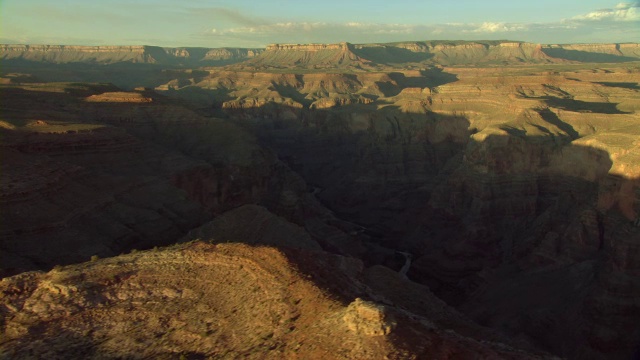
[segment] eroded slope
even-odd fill
[[[234,244],[212,245],[196,242],[167,249],[131,254],[52,270],[48,273],[26,273],[1,281],[2,339],[0,353],[11,358],[45,357],[50,358],[73,357],[96,358],[174,358],[180,355],[197,358],[297,358],[301,359],[342,358],[380,358],[403,359],[433,357],[452,359],[486,357],[515,358],[538,358],[497,343],[477,342],[440,328],[426,319],[391,306],[359,299],[345,300],[344,294],[332,295],[317,287],[311,279],[318,274],[305,275],[294,263],[302,260],[322,266],[327,282],[336,281],[347,287],[344,292],[365,293],[367,288],[359,279],[363,266],[356,260],[333,258],[328,255],[281,251],[275,249]]]

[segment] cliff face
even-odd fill
[[[615,43],[581,44],[559,44],[545,45],[521,42],[497,41],[488,41],[484,42],[417,42],[380,45],[385,46],[392,46],[409,50],[416,53],[434,53],[434,62],[445,65],[465,64],[489,62],[495,61],[540,63],[561,62],[565,60],[573,60],[587,62],[597,60],[592,54],[603,54],[614,55],[609,60],[619,56],[618,61],[633,61],[633,58],[640,59],[639,44],[631,43],[625,43],[619,44]],[[584,55],[584,59],[581,60],[570,55],[580,55]],[[370,45],[356,45],[362,49],[366,48]],[[609,58],[602,57],[599,59],[604,60]]]
[[[299,67],[318,66],[326,67],[332,65],[336,67],[369,67],[375,64],[395,64],[419,62],[447,65],[496,62],[511,63],[526,62],[533,63],[562,61],[553,59],[540,51],[540,45],[516,42],[477,43],[473,42],[446,43],[435,42],[411,42],[411,43],[377,44],[363,44],[353,45],[348,43],[332,44],[270,44],[263,55],[254,61],[249,61],[244,65],[250,65],[274,67],[283,66],[295,66]]]
[[[334,44],[271,44],[266,47],[266,51],[292,50],[293,51],[308,51],[331,50],[340,50],[345,51],[349,50],[351,45],[345,42],[344,43]]]
[[[3,52],[50,52],[73,51],[81,53],[100,53],[123,52],[137,53],[139,54],[144,52],[146,46],[85,46],[63,45],[1,45],[0,48]]]
[[[74,95],[64,92],[66,84],[56,84],[39,88],[37,84],[26,88],[4,87],[1,94],[11,108],[2,108],[7,120],[2,122],[2,163],[0,200],[2,204],[1,259],[3,275],[37,268],[82,261],[93,255],[112,256],[128,250],[146,248],[173,242],[194,227],[229,209],[264,199],[274,171],[278,170],[278,161],[257,145],[253,137],[235,125],[219,120],[208,120],[183,107],[149,94],[103,91],[113,89],[109,86],[76,86]],[[277,204],[278,192],[274,190],[269,193],[276,197],[272,204]]]
[[[1,45],[0,52],[3,60],[16,59],[22,59],[32,61],[55,63],[86,62],[111,63],[126,61],[136,63],[154,63],[158,61],[147,53],[147,47],[143,46],[66,46],[62,45],[58,46],[52,45]]]
[[[591,61],[608,62],[633,61],[640,58],[637,49],[637,44],[589,44],[567,45],[544,45],[520,42],[495,41],[477,42],[446,42],[408,42],[389,44],[363,44],[354,46],[356,53],[360,56],[376,63],[393,64],[418,62],[445,65],[482,64],[557,63],[573,61],[587,62]]]
[[[172,66],[180,65],[185,66],[199,66],[231,63],[241,61],[255,56],[262,50],[258,49],[240,49],[228,48],[218,49],[196,48],[164,48],[153,46],[81,46],[59,45],[0,45],[0,59],[7,60],[25,60],[58,64],[74,63],[109,64],[124,62],[131,63],[154,64]]]
[[[549,45],[543,46],[543,50],[547,55],[560,58],[564,58],[568,60],[584,62],[611,62],[638,61],[640,58],[640,44],[629,43],[623,44],[571,44]]]
[[[225,48],[220,49],[208,49],[203,59],[204,60],[232,60],[245,59],[252,58],[260,54],[264,50],[260,49],[243,49]]]
[[[640,283],[630,279],[640,261],[636,256],[637,221],[640,211],[638,94],[634,86],[638,74],[630,67],[594,71],[577,68],[561,72],[523,74],[517,70],[446,68],[442,71],[345,75],[307,74],[287,77],[255,73],[284,98],[295,99],[301,106],[272,105],[230,110],[229,114],[254,128],[256,134],[312,186],[317,199],[341,216],[363,227],[355,236],[363,241],[410,252],[415,257],[408,274],[411,279],[428,285],[435,293],[459,307],[476,320],[509,333],[520,333],[537,346],[575,358],[622,357],[632,353],[638,333],[631,323],[640,319],[637,306]],[[206,84],[228,89],[230,96],[247,97],[241,81],[225,82],[222,74],[213,74]],[[313,105],[355,95],[376,100],[370,103],[346,103],[323,109]],[[383,256],[367,251],[360,256],[374,263]],[[257,83],[250,83],[255,97],[262,93]],[[501,48],[522,51],[521,45],[507,44]],[[615,297],[613,291],[622,291],[625,300]]]
[[[360,67],[368,61],[359,57],[353,52],[353,46],[348,43],[341,43],[339,44],[273,44],[268,46],[264,52],[255,58],[243,63],[244,66],[267,67],[283,68],[290,67],[302,67],[323,68],[338,67],[342,68],[349,67]]]
[[[0,59],[9,60],[21,59],[30,61],[60,64],[72,63],[109,64],[122,62],[191,67],[225,65],[240,63],[243,68],[350,68],[354,70],[371,69],[381,65],[385,66],[417,63],[447,65],[482,64],[558,63],[567,62],[616,62],[637,61],[640,57],[640,46],[634,43],[618,44],[577,44],[543,45],[520,42],[498,41],[454,41],[425,41],[382,44],[351,44],[347,43],[329,44],[272,44],[263,49],[220,48],[216,49],[183,47],[175,48],[164,48],[153,46],[75,46],[53,45],[0,45]]]
[[[634,43],[607,44],[599,43],[597,44],[573,44],[551,45],[544,46],[544,48],[553,49],[560,49],[578,51],[593,53],[598,53],[615,55],[632,57],[636,57],[640,56],[640,44]]]

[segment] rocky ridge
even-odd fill
[[[260,53],[261,49],[220,48],[216,49],[200,48],[166,48],[142,45],[136,46],[85,46],[63,45],[0,45],[0,60],[24,60],[59,64],[74,63],[111,64],[125,62],[143,64],[155,64],[169,66],[199,66],[216,65],[240,61],[253,57]]]
[[[355,295],[367,296],[368,286],[360,280],[363,272],[362,264],[355,260],[322,254],[233,244],[213,245],[197,242],[170,248],[137,253],[55,269],[47,273],[26,273],[0,281],[3,341],[0,345],[0,355],[14,358],[39,357],[120,357],[133,355],[158,358],[193,357],[298,358],[302,359],[329,358],[341,359],[370,358],[411,359],[436,356],[445,359],[473,358],[479,355],[512,359],[538,359],[550,357],[529,354],[496,342],[473,340],[393,305],[351,297]],[[305,272],[317,266],[323,268],[323,282],[343,285],[342,291],[334,293],[317,285],[313,279],[320,274]],[[295,263],[303,260],[305,264],[300,267]]]
[[[346,42],[338,44],[274,44],[268,45],[265,51],[255,58],[241,64],[240,66],[259,67],[270,67],[283,68],[292,67],[305,68],[312,67],[317,69],[339,67],[347,67],[360,68],[370,61],[360,57],[354,53],[354,46]]]
[[[377,68],[381,65],[394,66],[416,64],[447,65],[484,64],[559,63],[570,62],[615,62],[638,61],[640,57],[639,45],[635,43],[613,44],[537,44],[509,41],[420,41],[380,44],[351,44],[346,42],[337,44],[272,44],[263,49],[217,48],[165,48],[154,46],[85,46],[63,45],[28,45],[8,44],[0,45],[0,60],[24,60],[59,64],[74,63],[103,64],[128,63],[154,64],[168,66],[195,67],[225,65],[239,63],[240,68],[314,68],[319,69],[346,68],[358,71]]]
[[[232,125],[217,121],[208,122],[181,106],[170,106],[161,98],[152,95],[155,101],[138,101],[149,98],[140,93],[110,92],[108,88],[87,86],[75,95],[9,88],[2,88],[3,97],[12,108],[3,107],[2,175],[2,266],[4,274],[85,260],[93,255],[111,256],[136,248],[144,248],[171,243],[215,214],[260,197],[269,170],[257,163],[270,161],[267,154],[258,152],[249,135]],[[225,135],[217,141],[208,136],[207,145],[217,147],[216,156],[203,160],[178,152],[156,140],[181,134],[172,127],[180,127],[185,132],[197,127],[203,135],[222,131]],[[191,143],[185,151],[201,151]],[[61,248],[74,248],[71,252],[57,251]],[[64,89],[64,83],[49,88]]]

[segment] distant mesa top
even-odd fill
[[[352,44],[345,42],[334,44],[270,44],[265,49],[231,48],[195,48],[189,47],[167,48],[152,46],[79,46],[55,45],[20,45],[10,44],[0,45],[0,60],[42,62],[58,64],[71,63],[105,64],[126,63],[138,63],[177,67],[198,67],[236,65],[245,68],[257,67],[263,69],[274,68],[278,69],[289,68],[307,69],[348,68],[365,71],[372,67],[393,67],[414,65],[526,64],[580,62],[609,63],[640,61],[640,43],[584,44],[556,44],[546,45],[507,40],[501,41],[419,41],[388,43]]]

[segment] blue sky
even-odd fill
[[[0,43],[103,45],[139,45],[225,47],[262,47],[270,43],[327,43],[345,41],[356,43],[414,40],[454,40],[507,39],[543,43],[595,42],[640,42],[640,0],[626,2],[602,0],[455,0],[451,1],[413,0],[313,0],[137,0],[0,0]]]

